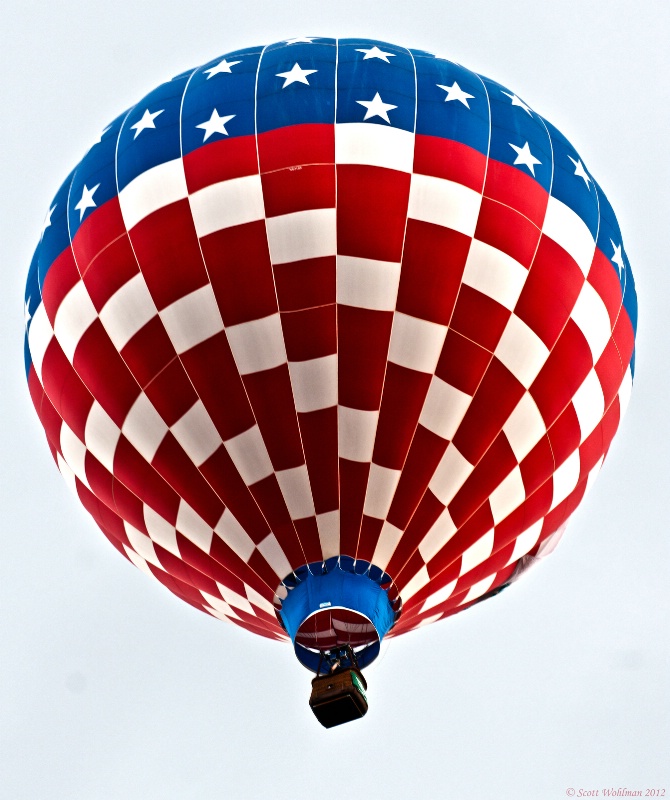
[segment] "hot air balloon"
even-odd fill
[[[376,657],[382,640],[450,616],[496,594],[552,549],[600,468],[629,399],[634,365],[636,290],[616,218],[603,192],[570,142],[514,92],[445,58],[379,41],[304,37],[230,53],[164,82],[110,124],[65,181],[51,203],[28,275],[26,294],[26,366],[30,392],[57,466],[80,501],[118,552],[183,600],[208,614],[272,639],[292,642],[299,660],[314,673],[311,706],[326,727],[363,715],[368,710],[362,669]]]

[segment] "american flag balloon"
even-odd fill
[[[551,550],[600,469],[629,398],[633,375],[636,299],[633,278],[613,209],[569,140],[513,92],[442,57],[374,40],[301,37],[233,52],[163,83],[109,125],[65,181],[50,205],[27,280],[25,356],[30,393],[61,474],[111,543],[130,561],[194,607],[266,637],[291,641],[301,662],[318,673],[323,655],[350,645],[361,668],[375,658],[383,635],[397,635],[456,613],[498,592]]]

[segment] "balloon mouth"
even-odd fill
[[[342,556],[300,567],[284,579],[277,590],[274,600],[277,618],[292,640],[297,658],[307,669],[318,673],[323,654],[347,646],[353,648],[359,668],[367,666],[377,657],[383,637],[393,627],[400,615],[402,603],[396,587],[391,577],[378,567],[368,562]]]
[[[348,644],[355,649],[369,645],[379,640],[379,635],[372,621],[363,614],[344,607],[327,607],[314,612],[305,619],[298,629],[294,641],[304,647],[321,651],[325,651]]]

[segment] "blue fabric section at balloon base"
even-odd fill
[[[330,572],[316,575],[308,572],[304,579],[293,588],[284,599],[280,613],[284,625],[294,645],[296,655],[302,664],[314,672],[318,671],[320,655],[296,642],[296,636],[301,625],[312,614],[328,608],[345,608],[366,616],[374,626],[379,640],[360,650],[356,657],[361,668],[371,663],[378,654],[381,641],[393,624],[395,616],[386,591],[365,574],[348,573],[338,567]]]

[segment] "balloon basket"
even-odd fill
[[[327,675],[315,677],[312,681],[312,689],[309,704],[318,721],[326,728],[331,728],[361,718],[367,713],[368,707],[366,692],[367,684],[361,672],[354,668],[346,668]]]

